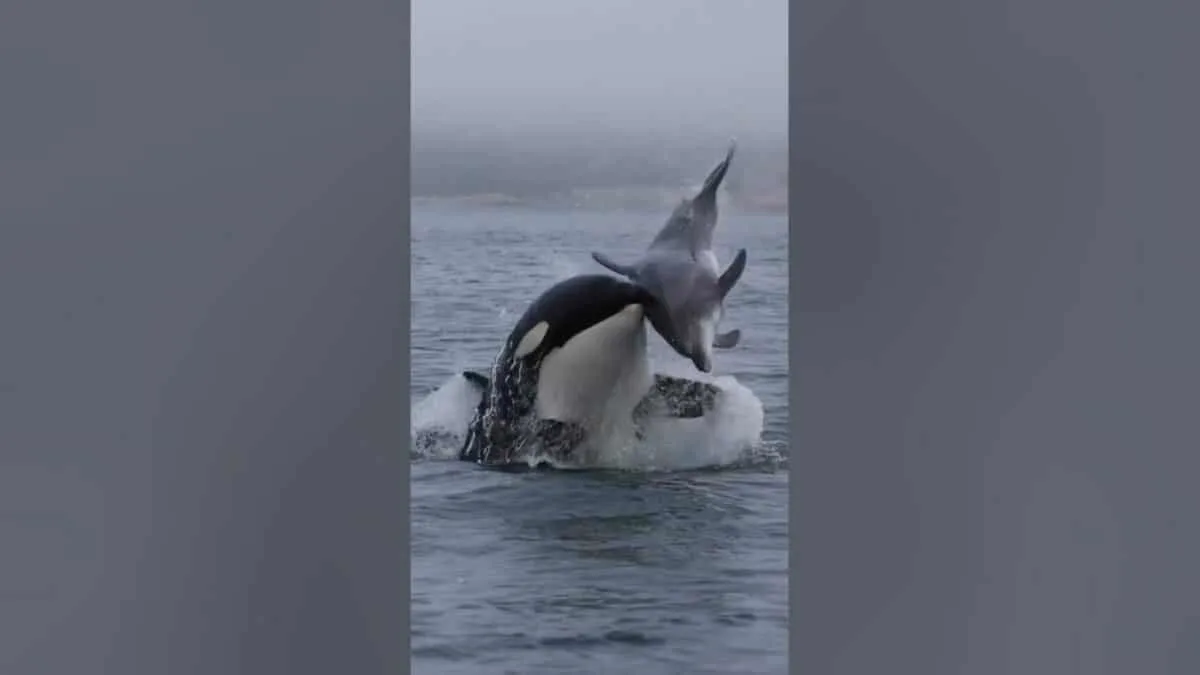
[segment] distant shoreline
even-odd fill
[[[459,134],[420,134],[413,145],[411,190],[416,203],[477,208],[521,208],[584,211],[668,211],[693,192],[725,151],[728,140],[704,140],[658,137],[641,138],[628,134],[512,135],[463,132]],[[746,139],[739,142],[736,162],[722,189],[722,202],[737,210],[750,213],[782,214],[787,212],[787,141],[783,139]]]
[[[543,209],[605,212],[618,211],[670,211],[685,195],[682,190],[640,189],[636,190],[580,190],[569,193],[534,197],[520,197],[499,193],[456,195],[413,195],[410,202],[413,206],[425,208],[522,209]],[[728,197],[723,201],[738,212],[768,215],[786,214],[788,205],[786,190],[780,194]]]

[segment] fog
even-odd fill
[[[680,129],[724,133],[785,133],[787,114],[787,0],[608,0],[599,3],[576,0],[510,0],[500,3],[489,0],[415,0],[412,4],[412,80],[414,125],[422,128],[444,124],[496,129],[619,130],[636,131]]]
[[[502,4],[483,0],[416,0],[412,7],[412,100],[414,143],[414,194],[419,196],[487,192],[523,195],[583,186],[673,186],[698,180],[723,153],[725,143],[736,137],[743,150],[735,167],[743,180],[785,190],[787,103],[787,0],[728,1],[724,0],[614,0],[602,3],[548,0],[513,0]]]

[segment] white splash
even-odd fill
[[[456,459],[471,419],[480,401],[478,390],[459,374],[455,374],[435,390],[414,404],[411,411],[412,456],[439,459]]]
[[[712,383],[720,390],[711,413],[699,419],[653,418],[644,425],[641,439],[636,438],[632,422],[626,425],[612,425],[595,439],[586,455],[585,463],[560,468],[599,468],[644,471],[675,471],[735,465],[756,453],[764,425],[764,410],[761,400],[732,376],[710,376],[676,367],[659,369],[659,372]],[[431,393],[415,403],[412,409],[412,456],[433,459],[450,459],[456,457],[479,399],[477,391],[457,373]],[[542,458],[530,458],[534,462]]]

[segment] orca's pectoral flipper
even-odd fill
[[[655,374],[653,387],[638,405],[634,412],[635,420],[640,420],[654,412],[670,417],[686,419],[700,418],[712,410],[719,390],[713,384],[664,375]]]
[[[728,332],[716,335],[713,341],[713,347],[720,349],[732,349],[739,343],[741,333],[739,329],[734,329]]]
[[[593,252],[591,255],[594,261],[613,272],[632,280],[636,280],[636,271],[632,266],[620,264],[614,261],[603,253]]]
[[[489,379],[485,376],[474,371],[464,370],[462,373],[463,378],[469,383],[473,385],[481,391],[486,391],[489,384]]]
[[[747,259],[746,249],[739,249],[734,259],[729,266],[720,276],[718,280],[718,287],[720,296],[723,300],[736,283],[740,280],[745,268]]]

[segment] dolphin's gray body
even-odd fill
[[[720,273],[712,249],[713,234],[718,218],[717,191],[727,172],[736,147],[731,144],[725,158],[711,171],[696,196],[684,200],[677,206],[641,258],[632,264],[619,264],[601,253],[592,252],[593,259],[608,269],[630,279],[653,295],[658,301],[654,307],[647,309],[647,316],[658,333],[679,353],[692,361],[698,370],[711,373],[713,347],[727,349],[736,346],[741,334],[737,329],[717,335],[716,326],[724,316],[724,299],[743,273],[746,262],[746,250],[741,248],[727,269]]]

